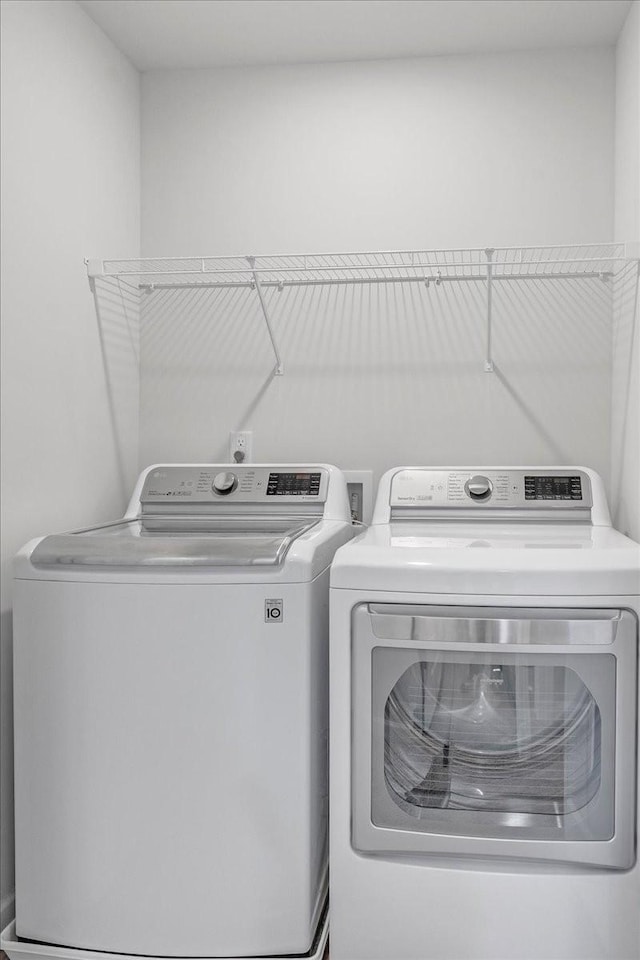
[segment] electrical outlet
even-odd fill
[[[230,431],[230,437],[229,460],[232,463],[252,462],[252,445],[253,435],[252,431]]]

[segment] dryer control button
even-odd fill
[[[233,472],[221,472],[215,476],[212,485],[213,492],[219,495],[227,495],[233,492],[236,488],[238,484],[238,478]]]
[[[491,482],[487,477],[476,475],[467,480],[464,486],[465,491],[472,500],[479,501],[488,500],[491,496],[493,487]]]

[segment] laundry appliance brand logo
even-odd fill
[[[265,623],[281,623],[283,620],[283,599],[265,599]]]

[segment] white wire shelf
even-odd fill
[[[201,286],[208,283],[224,286],[253,285],[257,274],[263,286],[313,285],[330,283],[479,281],[487,279],[487,264],[491,263],[493,280],[510,279],[597,277],[607,278],[615,274],[628,259],[637,259],[631,256],[628,243],[604,243],[575,246],[452,249],[443,250],[294,254],[282,255],[193,257],[87,261],[91,276],[107,276],[129,278],[137,281],[141,289],[171,286]]]
[[[155,290],[213,288],[250,288],[256,290],[276,360],[276,373],[281,374],[283,369],[263,288],[276,288],[336,285],[422,283],[428,286],[454,282],[480,282],[486,285],[487,344],[485,370],[493,371],[491,351],[492,288],[493,282],[510,281],[599,279],[607,283],[631,262],[640,260],[639,244],[601,243],[566,246],[511,247],[303,254],[90,260],[85,261],[94,294],[96,278],[113,278],[137,288],[141,293],[152,294]]]

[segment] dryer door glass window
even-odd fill
[[[373,691],[373,762],[372,819],[375,824],[396,829],[500,838],[610,840],[614,832],[614,732],[616,657],[605,653],[567,654],[492,652],[424,651],[378,647],[372,651]]]
[[[539,665],[522,655],[505,660],[501,656],[482,654],[451,660],[433,656],[419,660],[403,671],[387,697],[384,709],[384,780],[391,799],[406,815],[416,820],[432,819],[435,810],[481,811],[506,824],[512,814],[523,825],[532,815],[560,823],[565,816],[583,811],[602,789],[602,713],[589,687],[567,663]],[[611,673],[615,665],[613,657],[602,657],[602,671]],[[613,824],[601,824],[600,831],[610,835]]]
[[[492,652],[424,651],[378,647],[372,651],[373,691],[373,762],[372,819],[375,824],[398,829],[495,838],[609,840],[614,834],[615,712],[616,658],[608,653],[568,654]]]

